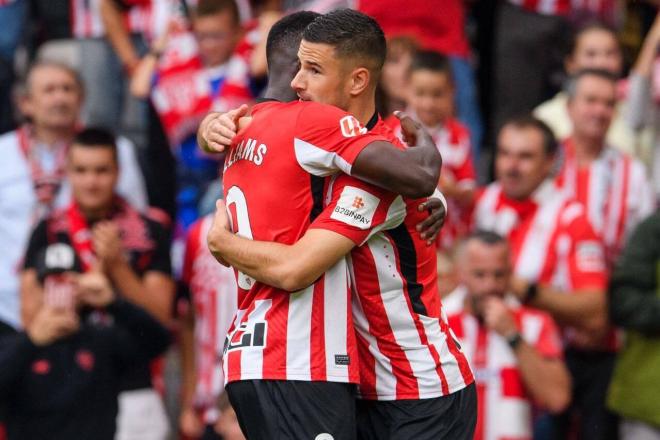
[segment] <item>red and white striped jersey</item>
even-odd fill
[[[422,399],[443,396],[461,389],[473,382],[471,370],[448,326],[446,319],[442,312],[438,289],[436,249],[425,244],[414,227],[428,215],[416,209],[423,200],[407,200],[396,207],[405,211],[405,223],[373,235],[364,245],[354,248],[348,260],[353,291],[353,318],[357,332],[360,361],[360,380],[359,393],[362,399],[380,400]],[[381,120],[371,132],[380,134],[397,143],[393,133]],[[336,200],[342,192],[341,175],[330,191],[330,200]]]
[[[96,38],[101,37],[106,33],[101,19],[100,8],[101,0],[70,0],[70,15],[72,36],[75,38]]]
[[[441,179],[448,179],[462,188],[476,188],[476,177],[469,132],[468,128],[455,119],[451,118],[443,124],[433,128],[425,127],[433,139],[442,157]],[[466,209],[455,198],[447,197],[448,210],[445,222],[438,238],[438,245],[444,249],[450,249],[455,242],[470,231],[470,210]],[[385,122],[393,128],[397,138],[402,139],[401,127],[398,118],[392,116]],[[417,119],[413,110],[407,110],[406,113]]]
[[[546,180],[536,191],[529,200],[521,201],[513,200],[505,196],[500,185],[496,182],[486,187],[477,199],[473,215],[473,224],[475,228],[495,232],[507,238],[511,247],[515,275],[529,281],[551,286],[563,292],[571,292],[591,289],[606,290],[608,275],[604,249],[600,238],[590,224],[580,203],[573,201],[558,189],[554,182]],[[609,348],[613,349],[616,345],[616,338],[612,332],[607,342]],[[566,343],[571,344],[571,328],[565,328]]]
[[[606,147],[597,159],[587,166],[578,167],[573,142],[569,137],[563,144],[561,169],[556,182],[568,195],[584,205],[589,220],[605,244],[607,260],[611,268],[622,250],[629,236],[640,221],[652,213],[655,208],[654,193],[643,164],[639,161],[615,149]]]
[[[515,354],[502,336],[480,324],[476,317],[466,312],[462,312],[449,317],[449,325],[462,343],[462,347],[474,370],[477,389],[478,413],[474,440],[532,440],[532,415],[533,403],[526,391]],[[555,324],[547,314],[522,307],[511,309],[524,341],[535,349],[543,357],[553,359],[561,358],[562,354],[560,337]]]
[[[507,0],[512,4],[516,5],[528,11],[546,15],[567,15],[571,10],[571,2],[575,0]]]
[[[218,263],[209,251],[206,241],[206,237],[213,220],[213,216],[205,216],[191,226],[186,242],[182,275],[182,281],[187,285],[190,292],[195,318],[195,351],[196,385],[194,399],[194,406],[204,410],[205,423],[214,423],[217,413],[215,409],[217,400],[224,388],[224,375],[222,369],[222,352],[224,341],[237,309],[237,289],[234,271]]]
[[[368,133],[355,118],[336,108],[312,102],[264,102],[253,107],[251,124],[237,136],[225,160],[224,190],[233,230],[243,237],[292,245],[300,238],[323,207],[323,189],[326,180],[320,177],[343,171],[349,173],[353,162],[364,147],[375,140],[385,140],[382,136]],[[224,365],[227,382],[246,379],[310,380],[357,383],[359,379],[357,350],[351,314],[348,272],[345,259],[342,259],[312,285],[298,292],[290,293],[262,284],[241,273],[237,274],[239,295],[238,310],[225,345]],[[341,197],[324,227],[351,237],[358,229],[367,239],[370,227],[387,218],[388,203],[363,189],[347,187],[345,196]]]

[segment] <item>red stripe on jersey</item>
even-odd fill
[[[383,299],[380,293],[380,288],[373,288],[379,285],[376,272],[367,273],[361,271],[355,276],[356,292],[371,292],[370,300],[363,303],[364,313],[369,320],[370,333],[376,338],[379,351],[388,358],[391,365],[393,378],[396,382],[396,395],[404,394],[409,398],[419,398],[407,396],[419,395],[418,384],[409,361],[404,351],[397,341],[390,323]],[[365,246],[361,257],[368,261],[365,267],[376,267],[376,263],[370,250]],[[409,312],[413,314],[408,295],[405,296]],[[403,278],[399,270],[399,275]],[[396,246],[393,246],[396,251]]]
[[[272,367],[281,365],[284,369],[285,367],[281,361],[286,358],[286,344],[282,344],[278,341],[285,341],[288,333],[287,329],[289,302],[289,296],[283,294],[271,297],[272,301],[272,306],[266,313],[265,320],[268,324],[266,342],[266,346],[263,352],[263,379],[281,379],[282,372]]]
[[[373,396],[377,395],[376,384],[376,359],[370,351],[369,348],[369,343],[360,333],[356,333],[356,337],[358,346],[358,352],[360,363],[360,375],[359,379],[360,385],[360,392],[365,395]]]
[[[502,386],[502,397],[525,398],[526,396],[525,391],[518,368],[508,367],[510,368],[502,368],[500,374]]]
[[[475,440],[484,440],[485,436],[485,421],[487,420],[486,405],[486,390],[487,392],[486,382],[478,380],[476,385],[477,391],[477,414],[478,414],[474,437]],[[481,328],[478,330],[474,361],[474,367],[476,371],[483,370],[487,367],[487,352],[488,334],[486,328]]]
[[[440,319],[439,321],[442,333],[446,336],[447,344],[449,351],[456,360],[464,382],[467,384],[474,382],[474,376],[466,356],[460,350],[455,339],[452,335],[447,321]]]
[[[310,352],[311,380],[315,381],[320,380],[325,380],[326,374],[326,356],[325,343],[324,320],[325,313],[324,308],[324,276],[314,284],[313,301],[311,323]]]

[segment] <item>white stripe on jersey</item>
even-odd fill
[[[314,289],[314,285],[312,285],[298,292],[290,294],[289,301],[287,325],[286,367],[287,371],[287,379],[291,380],[295,377],[296,380],[311,380],[310,361],[311,355],[310,351],[311,343],[311,320]]]
[[[351,165],[336,153],[330,152],[298,138],[294,138],[294,147],[296,158],[300,166],[308,173],[317,176],[325,177],[336,173],[338,168],[344,173],[350,175],[351,169]]]
[[[325,273],[323,293],[324,309],[323,314],[326,318],[324,322],[324,331],[326,359],[326,373],[328,377],[339,378],[348,382],[349,374],[348,365],[338,365],[335,361],[335,355],[348,355],[347,343],[348,339],[349,288],[348,283],[348,271],[346,259],[342,258],[331,268]],[[359,361],[356,359],[349,360],[354,363]]]

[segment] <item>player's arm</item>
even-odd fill
[[[213,224],[209,231],[207,238],[210,251],[220,261],[224,261],[239,271],[263,283],[291,292],[300,290],[310,285],[354,247],[355,243],[350,239],[336,232],[323,229],[309,229],[299,241],[292,245],[246,239],[230,232],[229,223],[224,202],[218,200]]]
[[[403,196],[417,198],[431,195],[438,184],[442,162],[442,158],[431,137],[422,126],[409,117],[397,112],[401,122],[402,132],[407,142],[415,147],[402,150],[395,147],[389,142],[374,142],[370,144],[359,153],[352,167],[351,174],[357,178]]]

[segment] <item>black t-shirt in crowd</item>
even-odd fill
[[[0,405],[6,404],[5,418],[9,440],[73,439],[82,440],[110,440],[114,437],[118,407],[117,397],[124,372],[139,364],[143,365],[166,349],[170,341],[169,331],[141,308],[119,299],[107,308],[105,315],[112,318],[113,324],[96,322],[92,323],[83,316],[80,330],[75,334],[43,347],[35,346],[25,332],[0,336]]]
[[[138,227],[133,229],[144,229],[144,237],[132,237],[131,242],[125,244],[126,253],[128,257],[131,268],[140,276],[152,271],[171,275],[170,245],[171,241],[169,232],[161,223],[140,214],[144,227]],[[56,243],[63,243],[72,246],[65,210],[54,212],[50,217],[41,221],[34,230],[30,238],[25,258],[24,269],[36,269],[40,252],[50,245]],[[133,366],[125,374],[121,383],[121,390],[133,390],[151,387],[151,375],[148,361]],[[131,245],[136,245],[132,250]],[[90,229],[94,226],[90,224]]]

